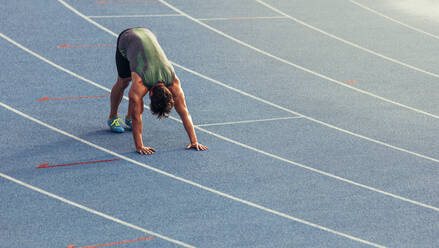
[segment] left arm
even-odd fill
[[[181,87],[179,79],[175,76],[174,82],[169,88],[173,96],[174,102],[174,106],[176,111],[179,115],[183,123],[185,129],[188,135],[190,140],[190,144],[185,149],[195,148],[197,150],[207,150],[208,148],[198,142],[191,117],[187,108],[185,100],[184,93]]]

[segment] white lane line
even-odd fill
[[[87,16],[88,18],[95,19],[100,19],[109,18],[107,19],[116,18],[139,18],[160,17],[182,17],[182,15],[178,14],[140,14],[138,15],[116,15],[94,16]],[[271,19],[287,19],[286,17],[282,16],[256,16],[252,17],[236,17],[214,18],[201,18],[198,20],[209,21],[233,21],[246,20]]]
[[[301,116],[295,116],[291,117],[284,117],[274,118],[255,120],[248,120],[240,121],[228,122],[214,123],[200,124],[194,126],[201,127],[217,126],[228,125],[243,124],[261,122],[273,121],[282,120],[295,119],[300,118],[304,118]]]
[[[327,32],[298,19],[291,16],[272,6],[268,4],[261,0],[255,0],[255,1],[276,12],[294,21],[295,22],[300,24],[313,30],[339,41],[356,48],[384,59],[389,61],[411,69],[431,76],[439,79],[439,75],[411,65],[390,57],[384,55],[354,43],[346,40],[335,35]]]
[[[117,37],[117,34],[113,32],[105,27],[101,25],[87,16],[83,14],[68,4],[64,1],[62,0],[58,0],[58,2],[65,6],[65,7],[84,19],[93,24],[102,30],[108,33],[113,36]]]
[[[198,130],[242,147],[256,152],[287,163],[331,178],[350,184],[381,194],[403,201],[439,212],[439,208],[434,206],[423,203],[416,201],[391,193],[369,186],[341,177],[335,175],[330,173],[313,168],[309,166],[286,159],[281,157],[256,148],[250,146],[231,139],[213,132],[207,130],[200,127],[194,127]],[[102,89],[108,92],[111,92],[111,90],[83,77],[48,60],[24,47],[18,43],[1,33],[0,32],[0,36],[4,38],[17,46],[27,52],[31,54],[49,64],[83,81],[92,85],[97,86]],[[181,123],[181,120],[172,116],[169,117],[169,118]],[[145,167],[143,164],[136,162],[138,161],[133,160],[135,164]],[[123,96],[124,100],[129,100],[127,96]],[[146,109],[149,107],[145,105]],[[111,152],[110,154],[116,154]]]
[[[36,187],[31,185],[12,177],[2,173],[0,173],[0,177],[25,187],[29,189],[45,195],[70,205],[88,212],[92,214],[96,215],[125,226],[159,238],[178,245],[189,248],[194,248],[196,247],[185,243],[168,237],[146,229],[127,222],[104,213],[90,208],[67,199],[57,195]],[[0,101],[0,103],[4,108],[5,107]],[[13,109],[8,109],[15,112]],[[34,121],[32,117],[29,118]]]
[[[141,18],[158,17],[179,17],[182,15],[176,14],[149,14],[145,15],[116,15],[98,16],[88,16],[88,18],[98,19],[105,18]]]
[[[140,166],[160,174],[201,189],[229,199],[243,204],[275,215],[296,222],[346,238],[358,242],[375,247],[384,247],[384,246],[365,240],[328,228],[278,211],[260,205],[222,192],[209,187],[207,187],[192,181],[158,169],[144,163],[142,163],[107,149],[88,141],[75,136],[62,130],[52,126],[26,114],[0,101],[0,106],[1,106],[23,117],[39,124],[61,134],[88,145],[99,150],[120,158],[126,161]],[[53,194],[48,196],[50,196],[70,204],[85,210],[104,217],[110,219],[111,217],[98,212],[92,212],[93,210],[83,207],[78,204],[74,205],[75,203],[71,202],[60,197],[56,198]],[[158,237],[158,235],[142,228],[142,230]],[[126,227],[128,223],[123,222]],[[0,175],[4,177],[4,173]],[[117,220],[113,218],[113,222]],[[133,228],[134,226],[129,226]],[[122,224],[121,222],[117,222]]]
[[[348,0],[352,3],[358,6],[375,14],[385,18],[391,21],[401,25],[405,27],[418,32],[426,35],[436,39],[439,39],[439,36],[433,34],[407,24],[388,16],[376,10],[364,5],[357,2],[353,0]]]
[[[248,20],[269,19],[286,19],[286,17],[282,16],[256,16],[254,17],[237,17],[219,18],[198,18],[198,20],[205,21],[231,21],[244,20]]]
[[[359,89],[345,83],[311,70],[301,66],[293,63],[287,60],[283,59],[265,51],[255,47],[247,43],[233,37],[221,31],[214,28],[203,22],[198,20],[163,0],[158,0],[162,3],[183,16],[205,27],[210,30],[215,32],[235,42],[274,59],[306,72],[344,87],[349,88],[360,93],[367,95],[372,97],[398,106],[415,112],[429,116],[436,119],[439,119],[439,116],[404,104],[388,99],[364,90]],[[439,78],[439,75],[434,74],[435,76]],[[57,1],[63,1],[59,0]]]

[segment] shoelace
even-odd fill
[[[113,121],[111,125],[112,126],[116,126],[117,127],[121,126],[118,118],[114,120]]]

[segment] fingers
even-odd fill
[[[150,155],[155,153],[156,151],[154,148],[150,147],[142,147],[135,150],[140,154],[145,155]],[[188,144],[190,145],[186,146],[186,149],[190,149],[193,148],[197,150],[198,151],[204,151],[208,150],[208,147],[198,143],[194,143],[196,144]]]
[[[154,154],[156,150],[154,148],[148,147],[144,147],[136,149],[139,154],[145,155],[149,155]]]
[[[156,150],[155,149],[150,147],[146,147],[146,149],[147,149],[149,153],[147,154],[151,154],[155,153]]]
[[[208,147],[201,144],[200,143],[200,147],[199,145],[200,150],[204,151],[208,150]]]
[[[203,151],[208,150],[208,147],[198,143],[194,143],[196,144],[190,144],[185,148],[188,149],[194,148],[198,151],[202,150]]]

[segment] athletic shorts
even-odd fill
[[[116,57],[116,65],[119,77],[122,78],[127,78],[131,77],[131,72],[129,62],[127,58],[123,57],[120,51],[119,50],[119,40],[121,36],[124,32],[128,31],[130,29],[126,29],[119,34],[117,41],[116,54],[115,59]]]

